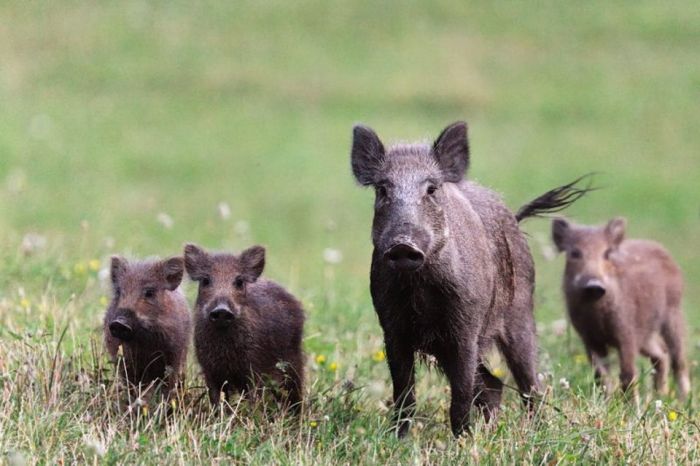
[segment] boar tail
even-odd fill
[[[553,189],[545,193],[521,207],[518,211],[515,216],[518,222],[530,217],[537,217],[546,214],[558,212],[565,209],[589,192],[595,190],[592,186],[592,172],[577,179],[570,183]],[[585,188],[579,185],[583,180],[587,180]]]

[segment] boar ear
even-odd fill
[[[385,150],[381,141],[375,132],[371,128],[361,125],[356,125],[353,129],[353,139],[351,153],[351,163],[354,176],[360,184],[365,186],[374,184],[378,180],[378,176],[385,158]]]
[[[127,266],[127,262],[124,258],[115,255],[111,257],[111,264],[110,269],[111,281],[116,288],[121,277],[126,270]]]
[[[250,280],[254,282],[262,274],[265,264],[265,248],[261,246],[252,246],[241,253],[239,260],[244,274],[247,275]]]
[[[625,235],[626,223],[626,219],[622,217],[616,217],[609,221],[605,228],[605,233],[608,239],[613,246],[617,247],[623,240]]]
[[[186,244],[184,251],[184,265],[187,272],[191,279],[196,281],[201,279],[208,262],[208,255],[206,251],[194,244]]]
[[[568,236],[571,227],[569,222],[563,218],[555,218],[552,222],[552,239],[559,252],[566,250],[568,240]]]
[[[467,123],[458,121],[445,128],[435,141],[433,145],[433,154],[443,173],[445,181],[452,182],[458,182],[462,180],[469,164],[469,149],[467,135]]]
[[[184,271],[184,262],[182,257],[173,257],[162,262],[161,265],[164,278],[167,284],[167,288],[172,291],[178,288],[182,280]]]

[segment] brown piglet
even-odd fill
[[[563,289],[571,322],[582,339],[597,379],[610,389],[609,366],[606,357],[611,347],[618,351],[620,363],[620,380],[623,390],[627,390],[636,379],[635,358],[640,353],[650,359],[654,369],[654,384],[657,391],[664,394],[667,389],[667,376],[670,363],[677,381],[679,396],[686,398],[690,385],[684,346],[684,320],[681,308],[683,281],[680,269],[663,246],[653,241],[625,239],[626,220],[622,218],[614,218],[605,225],[598,227],[574,225],[563,218],[553,220],[552,231],[553,240],[558,250],[566,253],[566,264],[563,281]]]
[[[271,388],[293,407],[298,408],[302,398],[304,367],[302,344],[304,313],[300,302],[278,284],[260,277],[265,265],[265,248],[255,245],[238,255],[222,253],[209,253],[194,244],[187,244],[184,253],[186,270],[191,279],[199,283],[194,315],[194,342],[196,354],[205,378],[211,403],[218,404],[222,391],[227,398],[233,391],[255,396],[266,384]]]
[[[165,385],[166,393],[170,392],[180,380],[186,359],[191,327],[191,318],[185,297],[178,288],[182,280],[184,269],[183,259],[179,257],[158,261],[129,262],[122,258],[114,256],[111,261],[111,277],[113,288],[113,298],[104,318],[104,337],[105,345],[112,359],[117,361],[120,347],[123,351],[123,360],[120,364],[120,374],[128,383],[130,388],[138,394],[148,393],[161,382]]]

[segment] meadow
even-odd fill
[[[536,307],[544,398],[537,416],[528,419],[515,392],[507,391],[501,416],[488,426],[476,415],[473,436],[454,440],[447,424],[449,393],[445,379],[436,370],[419,370],[418,416],[409,439],[396,440],[389,417],[391,389],[381,333],[368,292],[373,192],[355,186],[349,160],[351,125],[360,121],[372,126],[385,141],[432,139],[449,123],[460,118],[469,122],[472,159],[469,177],[497,190],[513,210],[544,191],[592,171],[600,188],[565,212],[576,223],[601,223],[618,214],[627,217],[629,235],[663,241],[683,268],[691,379],[697,380],[700,355],[700,190],[700,10],[693,1],[544,2],[536,8],[524,2],[260,2],[130,2],[1,2],[0,12],[0,464],[120,463],[361,464],[624,464],[684,464],[700,462],[700,416],[697,411],[698,381],[687,403],[652,392],[649,363],[640,359],[639,407],[597,391],[580,341],[566,321],[560,286],[563,261],[550,244],[548,220],[536,219],[524,223],[537,267]],[[231,413],[209,408],[193,353],[188,362],[187,387],[171,408],[155,405],[139,416],[119,409],[120,391],[101,344],[102,317],[111,292],[106,268],[112,254],[138,257],[178,255],[187,241],[210,248],[237,251],[256,243],[268,247],[265,275],[282,283],[302,300],[306,310],[307,402],[300,418],[275,416],[234,400]],[[514,383],[496,355],[491,368],[510,385]],[[192,303],[196,286],[183,284]]]

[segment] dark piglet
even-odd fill
[[[376,193],[372,234],[371,296],[384,334],[387,357],[392,379],[399,437],[407,432],[414,409],[414,357],[416,352],[433,355],[449,380],[451,391],[450,419],[453,433],[458,435],[468,428],[470,406],[480,407],[487,419],[499,408],[503,383],[490,373],[483,361],[484,355],[494,344],[500,349],[524,398],[528,400],[537,386],[536,372],[537,348],[533,310],[534,270],[530,250],[517,222],[525,218],[562,209],[585,193],[571,184],[551,191],[531,202],[514,215],[494,192],[463,178],[470,162],[466,123],[457,122],[444,130],[433,144],[401,144],[386,149],[374,131],[364,126],[354,127],[351,159],[353,172],[359,184],[374,187]]]
[[[120,345],[123,350],[123,365],[120,369],[121,374],[127,381],[136,394],[152,393],[150,389],[163,382],[168,394],[180,380],[186,359],[191,327],[191,319],[186,300],[179,289],[184,270],[183,258],[173,258],[161,261],[130,262],[116,256],[111,259],[111,278],[113,286],[113,298],[104,318],[104,339],[106,347],[113,360],[117,361]]]
[[[670,363],[676,378],[680,396],[685,399],[690,389],[689,377],[684,347],[684,320],[681,308],[683,281],[680,269],[665,249],[656,242],[624,238],[626,221],[622,218],[614,218],[602,227],[577,226],[562,218],[553,220],[552,229],[553,240],[558,250],[566,253],[566,265],[563,280],[563,288],[570,320],[582,339],[598,380],[610,388],[609,367],[606,356],[612,347],[619,353],[621,387],[626,391],[636,378],[635,359],[639,353],[650,358],[655,370],[654,379],[656,389],[664,394],[667,389],[667,377]]]
[[[265,264],[265,248],[256,245],[237,255],[221,253],[209,253],[191,243],[185,246],[185,262],[187,273],[199,286],[195,309],[195,350],[207,384],[210,401],[214,404],[218,403],[222,392],[227,396],[236,391],[254,394],[271,381],[284,400],[297,410],[302,399],[304,368],[302,341],[304,314],[301,304],[278,284],[260,277]]]

